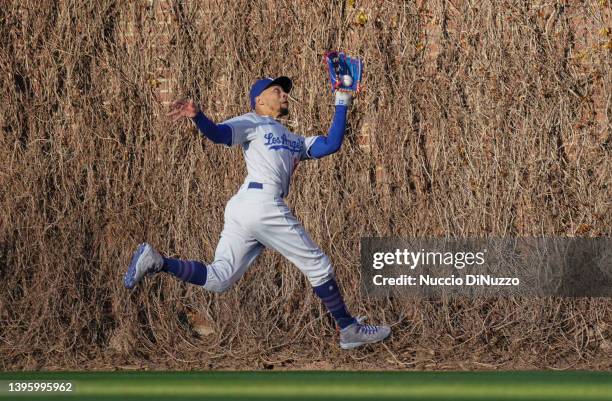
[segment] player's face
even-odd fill
[[[263,91],[258,98],[258,105],[261,106],[261,110],[276,117],[287,115],[289,113],[288,94],[278,85],[274,85]]]

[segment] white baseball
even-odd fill
[[[350,87],[352,85],[353,81],[352,77],[349,75],[343,75],[341,78],[342,85],[346,87]]]

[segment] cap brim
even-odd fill
[[[291,91],[292,87],[292,83],[291,79],[285,76],[280,76],[275,79],[266,86],[266,89],[274,85],[278,85],[282,87],[285,92],[288,93]]]

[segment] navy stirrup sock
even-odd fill
[[[339,290],[336,280],[332,278],[324,284],[314,287],[313,288],[315,293],[322,301],[334,318],[342,330],[357,321],[350,315],[347,309]]]
[[[171,258],[164,258],[162,270],[171,274],[183,281],[202,286],[206,283],[207,274],[207,270],[205,265],[197,261],[189,260],[182,260]]]

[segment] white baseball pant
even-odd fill
[[[257,184],[258,188],[249,188],[249,184],[244,184],[236,195],[232,197],[226,206],[224,217],[225,221],[220,240],[216,249],[214,263],[207,265],[207,278],[204,288],[214,292],[224,292],[239,279],[266,246],[279,252],[301,270],[306,276],[313,287],[320,285],[333,278],[333,270],[329,259],[312,240],[303,227],[284,202],[281,190],[270,184]]]

